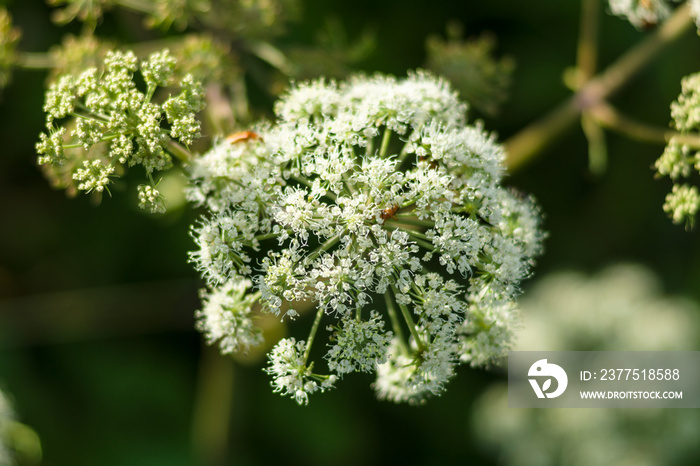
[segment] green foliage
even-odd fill
[[[0,89],[4,88],[10,82],[11,76],[11,68],[14,66],[16,58],[16,47],[21,35],[19,28],[13,27],[11,16],[5,8],[0,8]]]
[[[483,35],[478,38],[464,41],[461,37],[461,27],[453,23],[448,30],[448,37],[446,41],[436,36],[429,37],[426,42],[427,56],[426,66],[434,72],[447,78],[459,92],[461,97],[483,113],[493,116],[497,113],[500,106],[507,98],[515,65],[511,58],[496,59],[493,55],[496,44],[495,38],[490,35]]]

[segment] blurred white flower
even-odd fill
[[[524,466],[553,466],[565,464],[571,466],[605,466],[609,465],[652,466],[692,464],[699,453],[697,439],[700,434],[700,419],[694,410],[686,409],[516,409],[508,407],[506,384],[496,384],[477,400],[472,420],[473,430],[483,448],[500,459],[501,464]],[[623,264],[610,267],[591,277],[579,272],[562,272],[545,277],[538,282],[521,302],[524,326],[517,334],[517,350],[570,351],[687,351],[697,349],[700,332],[698,307],[687,300],[662,294],[659,280],[647,269],[639,265]]]

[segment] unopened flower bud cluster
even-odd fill
[[[165,49],[151,55],[149,59],[140,63],[132,52],[107,52],[102,70],[92,67],[78,76],[64,75],[51,84],[46,94],[44,109],[47,115],[47,133],[42,133],[36,146],[39,165],[46,165],[48,174],[59,173],[66,166],[70,172],[71,183],[63,181],[63,187],[73,187],[86,192],[107,190],[113,175],[125,166],[142,165],[150,182],[148,190],[139,186],[140,206],[154,212],[164,211],[164,205],[153,181],[152,172],[169,168],[172,164],[169,144],[176,141],[189,146],[199,135],[201,128],[195,114],[203,108],[203,89],[189,74],[179,82],[180,92],[167,98],[161,105],[152,101],[157,88],[173,86],[175,61]],[[135,76],[138,69],[146,85],[145,93],[137,87]]]
[[[662,155],[655,163],[655,167],[660,175],[669,176],[674,182],[672,192],[668,194],[663,208],[672,218],[675,223],[686,223],[692,226],[696,214],[700,206],[700,194],[696,186],[681,181],[690,178],[692,174],[700,171],[700,151],[697,146],[690,145],[680,137],[672,137]],[[673,119],[673,126],[682,135],[700,135],[700,72],[685,77],[681,82],[682,91],[677,100],[671,104],[671,115]]]
[[[252,344],[258,337],[250,322],[255,307],[283,318],[295,318],[312,302],[316,309],[308,339],[285,338],[270,351],[268,370],[275,390],[306,404],[309,394],[328,389],[349,372],[376,372],[377,378],[373,385],[379,397],[396,402],[422,402],[429,394],[440,394],[459,363],[483,366],[506,355],[516,314],[514,304],[520,281],[529,275],[533,258],[541,248],[540,214],[533,202],[501,186],[503,150],[490,133],[465,121],[466,106],[445,81],[419,71],[400,81],[390,76],[355,77],[342,84],[321,80],[297,85],[276,104],[277,123],[256,128],[249,137],[220,142],[194,163],[189,198],[211,211],[192,229],[198,248],[190,257],[209,285],[199,326],[210,342],[219,340],[223,353]]]

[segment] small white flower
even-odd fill
[[[264,370],[273,377],[272,384],[275,392],[290,396],[296,400],[298,404],[308,404],[308,395],[318,391],[323,392],[327,389],[332,388],[336,380],[336,376],[317,376],[305,365],[303,357],[305,346],[305,341],[297,341],[293,338],[280,340],[268,355],[269,359],[269,366]]]
[[[384,322],[378,313],[373,310],[368,321],[364,321],[350,318],[344,320],[334,334],[334,344],[326,355],[330,370],[342,374],[358,371],[365,372],[374,372],[378,364],[383,364],[387,358],[387,348],[392,338],[392,332],[384,332]]]
[[[254,295],[245,293],[253,286],[249,280],[241,280],[229,282],[220,287],[202,294],[203,308],[195,314],[198,320],[196,325],[197,329],[204,333],[208,343],[212,344],[218,341],[223,354],[241,351],[246,352],[252,346],[260,345],[263,341],[262,331],[254,325],[251,307],[255,299]]]

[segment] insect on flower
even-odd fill
[[[399,204],[395,204],[390,207],[385,209],[384,209],[380,215],[380,218],[384,221],[385,221],[391,218],[395,217],[395,216],[399,209]]]
[[[243,142],[254,140],[263,140],[260,136],[254,132],[250,131],[243,131],[241,132],[233,133],[227,136],[225,139],[231,145]]]

